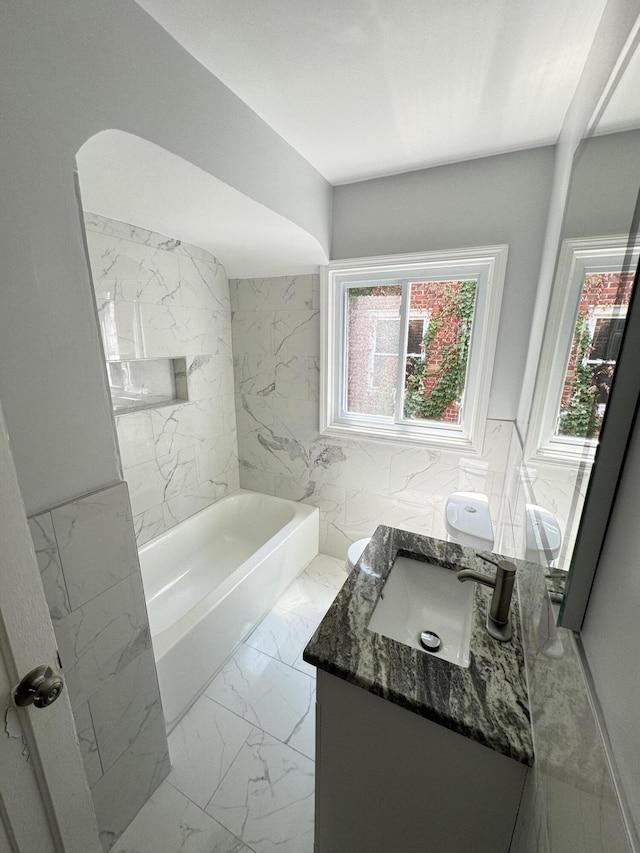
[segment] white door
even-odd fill
[[[10,691],[32,669],[45,665],[58,672],[56,642],[46,603],[9,445],[5,423],[0,405],[0,853],[101,853],[95,814],[78,744],[69,700],[65,692],[49,707],[39,709],[34,707],[15,708]]]

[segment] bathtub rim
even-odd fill
[[[256,495],[269,501],[282,502],[294,506],[296,511],[291,519],[228,575],[223,582],[214,588],[170,626],[155,634],[150,630],[155,659],[158,662],[176,646],[194,627],[200,623],[235,590],[242,581],[256,571],[278,545],[284,545],[297,531],[300,523],[316,516],[319,521],[319,508],[311,505],[245,489],[238,489],[218,501],[203,508],[168,530],[151,540],[139,549],[139,555],[154,545],[160,544],[176,533],[176,529],[215,509],[219,504],[244,495]],[[141,564],[141,572],[144,588],[144,572]]]

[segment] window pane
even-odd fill
[[[607,319],[600,318],[596,320],[589,356],[589,361],[617,361],[619,351],[626,318]]]
[[[584,279],[575,329],[565,376],[555,434],[598,439],[618,356],[633,284],[633,275],[609,272],[587,274]]]
[[[410,333],[405,361],[404,416],[413,420],[429,420],[458,425],[462,422],[463,395],[467,374],[470,336],[474,311],[477,281],[464,281],[411,283],[409,313],[411,318],[420,313],[425,319],[420,320],[425,330],[417,350]]]
[[[398,367],[400,330],[400,312],[402,289],[400,285],[382,285],[367,287],[350,287],[347,291],[347,353],[346,412],[353,414],[362,414],[393,418],[394,414]]]
[[[421,355],[423,338],[426,327],[425,319],[414,319],[410,318],[408,323],[407,352],[408,355]]]

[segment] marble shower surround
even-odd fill
[[[167,742],[126,482],[119,483],[28,519],[56,638],[104,850],[109,849],[170,770]]]
[[[456,490],[484,491],[489,495],[493,517],[496,521],[504,515],[503,485],[513,428],[512,422],[488,421],[482,457],[473,461],[484,463],[485,471],[472,472],[460,464],[465,454],[398,443],[321,436],[318,431],[320,347],[319,275],[305,275],[294,277],[230,280],[240,479],[241,487],[308,503],[320,508],[320,551],[344,559],[349,543],[372,534],[379,523],[446,539],[442,513],[447,495]]]
[[[116,424],[124,474],[129,486],[138,546],[239,487],[228,279],[220,262],[205,250],[159,234],[90,213],[84,215],[96,301],[106,360],[185,357],[189,401],[116,416]]]

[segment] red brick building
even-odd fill
[[[458,340],[461,319],[456,314],[446,310],[460,291],[462,281],[415,283],[411,285],[407,349],[399,355],[401,286],[349,288],[348,304],[347,410],[353,413],[392,416],[395,409],[400,357],[404,363],[405,378],[415,370],[416,363],[424,357],[423,339],[430,323],[440,319],[441,325],[431,343],[426,361],[425,399],[431,394],[439,375],[444,351]],[[456,424],[460,421],[460,404],[457,402],[447,407],[440,420]]]
[[[633,285],[633,274],[610,273],[593,273],[586,275],[579,307],[579,315],[587,324],[590,336],[590,343],[586,353],[586,360],[592,371],[592,385],[599,389],[594,396],[594,404],[597,408],[597,417],[601,420],[617,359],[629,302]],[[575,387],[579,345],[578,336],[574,334],[569,361],[565,377],[561,399],[560,414],[565,413],[569,410]],[[559,433],[563,431],[560,424]]]

